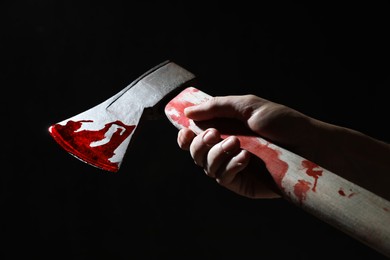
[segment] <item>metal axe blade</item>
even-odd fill
[[[55,124],[49,126],[49,132],[56,142],[64,148],[69,153],[84,162],[96,167],[107,171],[116,172],[118,171],[122,162],[127,149],[142,116],[144,116],[146,111],[154,111],[163,100],[180,89],[195,78],[193,74],[174,63],[169,61],[165,61],[146,72],[118,93],[100,104],[91,108],[86,111]]]

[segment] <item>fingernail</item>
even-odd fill
[[[188,107],[184,108],[184,114],[186,115],[192,111],[193,110],[193,106]]]
[[[234,138],[232,137],[228,137],[228,138],[224,140],[221,144],[222,149],[226,154],[227,152],[227,154],[231,152],[236,148],[235,145],[236,147],[236,142]]]
[[[182,143],[183,141],[183,135],[181,131],[179,131],[177,139],[179,143]]]
[[[206,130],[205,135],[204,133],[203,139],[204,143],[211,145],[215,144],[217,141],[216,135],[213,131],[209,130]]]

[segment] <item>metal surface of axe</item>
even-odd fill
[[[162,108],[158,105],[163,103],[164,99],[172,95],[195,78],[193,74],[172,62],[165,61],[145,73],[121,91],[112,97],[98,105],[86,111],[49,127],[49,131],[52,136],[64,149],[77,158],[91,165],[107,171],[116,172],[118,171],[123,160],[125,153],[141,119],[154,116],[158,113],[163,113],[163,111],[156,111]]]
[[[50,126],[49,131],[53,138],[68,152],[83,161],[101,169],[114,172],[118,171],[130,142],[142,117],[153,115],[153,111],[163,108],[166,116],[174,126],[179,129],[184,127],[192,129],[197,134],[209,127],[216,127],[222,134],[223,139],[234,133],[239,139],[242,147],[261,159],[265,164],[270,174],[284,197],[296,205],[374,249],[390,257],[390,202],[363,188],[294,153],[273,144],[258,136],[243,132],[228,122],[216,125],[217,121],[213,121],[202,124],[186,118],[183,112],[184,108],[207,100],[212,97],[191,85],[194,81],[195,76],[183,68],[172,62],[166,61],[150,70],[117,94],[104,102],[82,113]]]

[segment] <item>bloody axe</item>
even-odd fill
[[[194,87],[195,75],[170,61],[166,61],[146,72],[117,94],[102,103],[68,119],[62,121],[49,127],[50,134],[67,152],[79,159],[91,165],[107,171],[118,172],[126,151],[141,119],[155,116],[159,113],[164,113],[173,125],[179,129],[184,127],[189,128],[197,134],[212,126],[221,131],[223,139],[232,134],[217,126],[213,126],[213,122],[203,125],[187,118],[183,112],[184,108],[208,100],[211,96]],[[258,136],[236,132],[235,135],[240,139],[241,147],[258,157],[263,161],[273,179],[283,195],[283,197],[312,214],[365,244],[387,256],[390,256],[390,202],[379,196],[333,173],[302,157],[272,143]]]

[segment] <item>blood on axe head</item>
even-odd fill
[[[84,162],[106,171],[117,172],[120,167],[127,149],[134,134],[140,122],[141,118],[155,118],[162,114],[164,100],[168,99],[176,93],[195,80],[195,76],[191,73],[173,62],[167,60],[149,70],[118,93],[105,101],[81,113],[55,124],[49,126],[49,132],[56,142],[64,148],[69,153]]]

